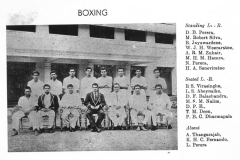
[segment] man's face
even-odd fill
[[[154,70],[154,74],[156,78],[160,77],[160,73],[157,69],[155,72]]]
[[[69,73],[70,76],[73,77],[75,76],[75,70],[73,69],[71,69]]]
[[[140,87],[138,86],[136,87],[135,88],[135,92],[138,96],[140,93]]]
[[[25,91],[24,92],[27,97],[30,97],[31,95],[31,90],[29,89],[25,89]]]
[[[56,73],[51,73],[51,78],[54,80],[56,80],[57,77]]]
[[[156,88],[156,92],[161,94],[162,92],[162,87],[158,86]]]
[[[94,92],[97,92],[98,90],[98,86],[94,85],[92,87]]]
[[[92,70],[91,69],[87,69],[86,72],[87,76],[91,76]]]
[[[34,73],[33,76],[34,81],[38,81],[38,79],[39,75],[36,73]]]
[[[107,74],[106,70],[101,70],[101,75],[104,77],[106,77]]]
[[[122,69],[120,69],[118,70],[118,74],[121,78],[122,77],[124,73]]]
[[[137,76],[141,76],[141,71],[139,70],[137,70],[136,73]]]
[[[117,92],[120,90],[120,86],[118,85],[114,85],[114,91]]]
[[[50,87],[49,86],[45,86],[44,89],[45,93],[48,94],[50,93]]]
[[[72,94],[74,89],[72,88],[74,87],[69,87],[67,88],[70,94]]]

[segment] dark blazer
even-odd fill
[[[56,112],[57,111],[59,107],[58,98],[56,95],[49,93],[50,94],[50,98],[51,104],[49,108],[50,109],[55,111]],[[36,110],[42,110],[40,109],[45,108],[44,102],[45,94],[41,94],[43,95],[39,96],[38,101],[38,109]]]
[[[98,92],[97,91],[97,96],[95,100],[94,98],[94,94],[95,93],[91,92],[87,94],[85,99],[84,104],[88,109],[91,105],[95,107],[99,105],[100,105],[100,108],[104,107],[106,104],[105,100],[104,95]]]

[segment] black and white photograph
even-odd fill
[[[38,25],[6,25],[7,109],[8,152],[91,151],[126,151],[149,150],[178,150],[178,118],[177,87],[177,72],[176,23],[118,23],[114,24],[60,24]]]

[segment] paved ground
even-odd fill
[[[139,132],[134,130],[120,131],[105,130],[100,133],[94,133],[87,131],[81,131],[71,132],[67,131],[63,132],[57,131],[52,134],[48,133],[44,133],[38,136],[34,135],[33,131],[25,130],[15,137],[11,137],[11,125],[8,126],[8,152],[23,152],[54,151],[95,151],[102,150],[100,151],[125,150],[178,150],[177,129],[177,123],[176,110],[173,115],[173,129],[168,130],[164,129],[159,129],[156,131],[141,131]],[[8,120],[9,124],[11,124],[11,118],[12,117],[8,116]]]

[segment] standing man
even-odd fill
[[[137,85],[139,85],[141,90],[142,90],[141,92],[143,93],[141,94],[145,94],[146,97],[146,93],[144,92],[142,92],[143,91],[146,91],[147,89],[147,82],[145,77],[141,76],[141,72],[142,73],[140,68],[137,68],[135,74],[136,72],[136,76],[134,76],[131,80],[131,84],[132,90],[134,90],[134,86]]]
[[[81,98],[83,102],[84,102],[84,101],[88,92],[89,94],[92,90],[92,84],[95,83],[96,83],[96,78],[91,76],[92,72],[92,68],[88,67],[86,69],[86,77],[82,78],[81,83]]]
[[[142,130],[146,131],[147,129],[143,126],[144,124],[145,126],[151,116],[151,112],[148,110],[147,109],[147,104],[146,97],[141,91],[141,86],[137,84],[137,85],[134,86],[134,91],[133,96],[132,94],[129,101],[130,109],[131,109],[130,113],[131,115],[131,119],[134,124],[138,126],[136,130],[138,131]],[[144,115],[145,116],[144,121],[143,119],[143,125],[140,125],[138,124],[138,120],[137,118],[138,114]]]
[[[72,84],[74,88],[74,92],[77,93],[79,93],[80,87],[80,81],[79,79],[75,77],[75,70],[72,66],[69,70],[69,77],[64,78],[63,83],[63,87],[65,94],[67,91],[67,86],[68,84]]]
[[[29,119],[31,124],[32,124],[33,128],[34,131],[36,136],[39,135],[39,125],[37,116],[36,109],[37,104],[35,100],[31,94],[31,88],[28,86],[26,86],[24,90],[24,93],[25,95],[19,98],[18,105],[18,106],[14,108],[12,118],[12,126],[13,132],[12,136],[14,136],[18,134],[19,130],[19,122],[22,117],[27,116],[28,116]]]
[[[159,69],[154,69],[153,74],[154,72],[154,77],[155,78],[151,79],[150,85],[150,89],[152,93],[150,94],[154,94],[154,93],[156,90],[155,86],[158,84],[160,84],[162,87],[162,89],[167,89],[167,85],[165,79],[160,77],[160,73]]]
[[[156,130],[156,117],[158,113],[164,114],[163,119],[163,124],[167,124],[168,129],[170,129],[172,128],[171,123],[172,115],[170,109],[171,111],[171,102],[167,94],[162,92],[162,88],[163,89],[161,84],[158,84],[155,86],[156,92],[150,97],[149,102],[149,108],[150,108],[152,113],[152,117],[153,125],[152,130]]]
[[[36,102],[37,104],[38,98],[38,97],[44,93],[43,88],[44,83],[43,82],[39,80],[39,75],[41,74],[37,71],[33,71],[32,75],[33,77],[33,79],[32,80],[28,82],[27,87],[28,85],[31,89],[32,90],[31,95],[34,99]]]
[[[74,88],[72,84],[68,84],[67,87],[68,92],[65,94],[64,95],[61,101],[60,105],[62,110],[63,110],[62,114],[63,126],[69,128],[70,132],[74,132],[75,130],[76,125],[78,121],[80,115],[79,114],[79,109],[81,108],[82,104],[79,94],[75,93],[74,92]]]
[[[49,126],[48,124],[49,132],[52,133],[53,133],[53,129],[55,114],[56,113],[59,107],[58,98],[56,95],[50,93],[50,86],[49,84],[45,84],[43,87],[45,93],[40,96],[38,100],[38,112],[37,112],[39,119],[40,125],[40,129],[43,129],[43,125],[41,121],[42,117],[47,115],[49,118]]]
[[[107,77],[107,72],[105,68],[101,68],[101,74],[102,76],[97,79],[98,86],[99,88],[99,92],[103,94],[105,98],[107,105],[109,101],[109,99],[110,93],[112,89],[112,77],[108,76]]]
[[[87,94],[85,99],[84,104],[88,109],[86,113],[86,115],[90,122],[91,128],[91,132],[96,132],[94,131],[101,132],[100,126],[105,116],[103,109],[106,104],[104,96],[102,93],[99,93],[98,85],[99,84],[95,83],[93,85],[92,83],[93,92],[91,92]],[[96,122],[95,121],[93,117],[93,114],[98,114],[98,118]]]
[[[57,79],[57,74],[55,70],[53,70],[50,72],[51,76],[51,81],[50,79],[49,84],[51,87],[51,93],[57,95],[58,97],[59,98],[62,93],[62,82],[58,80]],[[60,99],[59,100],[60,102]]]
[[[115,129],[123,129],[122,126],[124,123],[124,121],[127,116],[125,110],[125,109],[127,105],[127,95],[122,92],[120,92],[120,85],[117,83],[115,83],[114,86],[114,92],[111,92],[110,96],[109,109],[109,117],[112,121],[114,125]]]
[[[120,87],[120,92],[123,92],[123,94],[130,95],[129,85],[130,83],[127,77],[124,76],[124,70],[123,68],[119,68],[118,71],[118,75],[115,79],[114,77],[114,83],[118,83]]]

